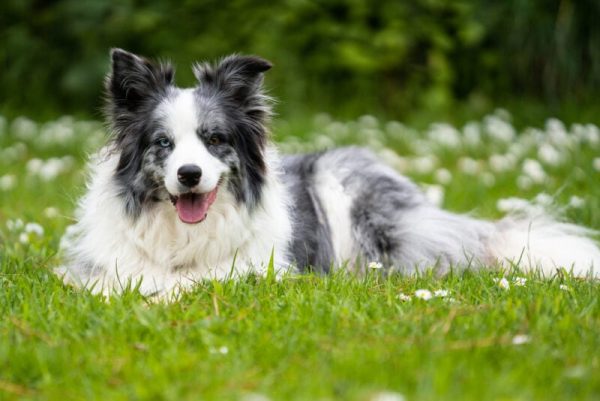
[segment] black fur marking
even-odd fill
[[[133,142],[121,150],[121,156],[115,174],[115,178],[120,185],[122,196],[125,202],[125,209],[128,215],[135,218],[141,213],[143,206],[149,203],[168,199],[168,194],[162,185],[165,161],[172,149],[160,146],[155,140],[164,134],[153,132],[154,126],[150,123],[147,127],[143,127],[137,137],[137,142]]]
[[[172,87],[174,72],[170,65],[159,65],[120,49],[113,49],[111,53],[112,69],[106,80],[107,103],[106,113],[115,135],[113,139],[114,147],[122,153],[114,175],[125,203],[125,210],[128,215],[135,218],[140,214],[145,203],[162,197],[156,194],[159,189],[158,184],[147,174],[141,174],[144,158],[151,157],[148,152],[156,129],[156,123],[153,119],[152,113],[163,98],[167,96]]]
[[[226,129],[217,134],[224,135],[230,145],[234,148],[239,162],[233,167],[229,178],[230,186],[238,201],[243,202],[251,209],[260,202],[262,188],[265,182],[266,166],[264,159],[264,149],[267,139],[267,132],[265,126],[271,114],[270,100],[262,91],[263,72],[271,68],[271,64],[265,60],[251,56],[231,56],[226,58],[216,67],[207,64],[195,66],[195,73],[200,83],[197,93],[198,97],[214,103],[222,110],[226,120]],[[207,139],[216,132],[206,132]],[[208,146],[209,150],[215,154],[216,149]]]
[[[112,73],[107,77],[106,86],[109,96],[109,108],[112,117],[118,117],[125,111],[134,113],[149,103],[154,103],[156,99],[165,95],[168,87],[173,84],[174,70],[170,65],[155,64],[145,59],[120,49],[113,49],[111,53],[112,63]]]
[[[292,211],[293,219],[293,239],[291,245],[291,253],[295,262],[300,270],[313,269],[320,272],[329,272],[334,256],[330,228],[320,202],[315,192],[314,183],[315,165],[321,154],[312,154],[308,155],[292,156],[284,158],[283,164],[287,186],[294,197],[294,207]]]

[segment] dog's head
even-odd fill
[[[114,132],[114,147],[120,153],[115,179],[129,215],[136,218],[145,207],[150,207],[157,202],[172,201],[182,222],[197,223],[204,220],[219,191],[229,190],[237,201],[251,208],[259,202],[266,172],[264,153],[267,136],[265,125],[271,113],[269,98],[262,91],[263,73],[272,67],[269,62],[258,57],[233,55],[226,58],[216,65],[200,64],[193,67],[198,84],[195,88],[181,89],[174,85],[174,69],[169,65],[156,63],[120,49],[111,51],[112,69],[106,80],[108,120]]]

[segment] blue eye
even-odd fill
[[[166,137],[162,137],[157,140],[157,143],[160,147],[167,148],[171,147],[172,145],[171,141],[167,138]]]

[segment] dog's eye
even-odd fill
[[[220,144],[221,143],[221,139],[218,135],[214,134],[209,139],[209,144],[215,146]]]
[[[157,140],[157,143],[160,147],[167,148],[171,147],[172,145],[171,141],[167,138],[166,137],[162,137]]]

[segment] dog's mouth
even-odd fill
[[[178,196],[170,196],[171,200],[177,211],[179,217],[182,222],[189,224],[195,224],[203,221],[207,216],[208,210],[215,200],[217,195],[218,185],[215,189],[207,193],[193,193],[191,192],[182,194]]]

